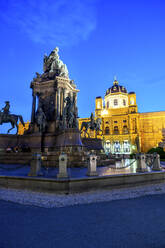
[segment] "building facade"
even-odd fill
[[[165,111],[144,113],[139,113],[136,101],[136,96],[135,92],[127,92],[127,89],[123,86],[119,85],[119,82],[115,79],[112,86],[106,92],[104,99],[101,97],[96,97],[95,104],[95,119],[101,118],[102,122],[101,126],[102,132],[99,133],[97,137],[104,139],[103,140],[104,149],[106,153],[119,153],[126,154],[135,153],[139,151],[143,152],[147,152],[150,148],[157,147],[162,140],[162,131],[165,127]],[[81,130],[82,122],[86,122],[90,121],[90,118],[79,118],[79,127]],[[91,138],[96,137],[95,132],[89,129],[88,133]],[[82,130],[81,136],[85,138],[86,133]]]

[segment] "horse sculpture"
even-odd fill
[[[96,135],[97,137],[97,133],[100,131],[103,133],[100,127],[101,123],[101,119],[99,118],[97,118],[96,121],[92,122],[93,121],[86,122],[82,122],[80,131],[85,133],[85,135],[87,135],[89,139],[90,136],[88,132],[88,128],[89,129],[93,131],[95,130],[96,131]]]
[[[16,135],[18,132],[18,121],[19,119],[21,123],[24,127],[25,125],[23,119],[21,115],[9,114],[4,114],[4,112],[0,111],[0,125],[2,125],[4,123],[11,123],[12,127],[9,129],[7,133],[8,133],[13,129],[16,127],[17,128]]]

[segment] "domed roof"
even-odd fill
[[[115,79],[113,83],[113,86],[107,89],[105,96],[106,95],[113,93],[119,93],[117,92],[127,93],[127,91],[125,87],[120,85],[119,84],[117,80]]]

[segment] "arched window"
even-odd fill
[[[119,133],[118,126],[114,126],[114,134],[118,134]]]
[[[123,133],[126,134],[128,133],[128,129],[127,125],[124,125],[123,128]]]
[[[126,106],[126,101],[127,100],[123,99],[123,106]]]
[[[107,108],[109,108],[109,101],[107,101]]]
[[[133,105],[134,105],[134,98],[132,96],[130,99],[130,104]]]
[[[123,142],[123,152],[125,153],[129,153],[130,151],[130,147],[129,140],[128,142],[127,140]]]
[[[105,130],[105,134],[109,135],[108,134],[110,133],[109,128],[110,127],[106,127]]]
[[[119,141],[115,141],[114,144],[114,152],[120,152],[120,142]]]
[[[101,107],[101,105],[99,101],[97,104],[97,109],[100,109]]]

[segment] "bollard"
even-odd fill
[[[67,169],[67,154],[63,153],[61,153],[59,157],[59,173],[57,174],[57,178],[68,178]]]
[[[147,166],[145,160],[145,154],[141,153],[137,154],[136,155],[137,163],[137,167],[136,172],[147,172],[148,171]]]
[[[160,161],[160,155],[158,154],[153,154],[154,158],[154,160],[152,170],[159,171],[161,170]]]
[[[120,159],[122,160],[116,160],[115,163],[115,167],[116,169],[119,168],[117,169],[124,167],[124,159]]]
[[[89,157],[88,166],[88,170],[86,175],[89,176],[98,176],[98,174],[96,170],[97,168],[97,156],[93,154],[92,153]]]
[[[39,153],[35,153],[32,155],[32,159],[30,163],[30,171],[28,175],[29,176],[38,176],[39,173],[41,169],[41,154]]]

